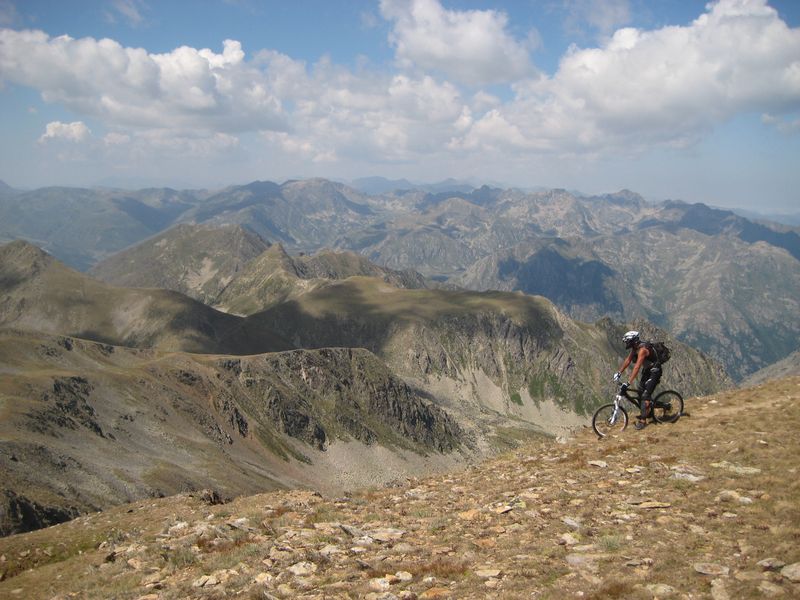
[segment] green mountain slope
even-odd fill
[[[183,224],[175,227],[133,247],[115,254],[94,266],[88,273],[94,277],[117,286],[158,288],[174,290],[207,304],[214,302],[221,292],[244,267],[251,260],[263,253],[270,246],[256,234],[240,226],[216,226]]]
[[[287,344],[267,331],[253,333],[237,328],[241,321],[236,317],[219,312],[178,293],[164,290],[119,288],[92,279],[67,267],[39,249],[25,242],[14,242],[0,247],[0,325],[41,332],[74,336],[116,345],[196,352],[224,352],[233,348],[242,353],[287,348]]]
[[[313,255],[289,256],[280,244],[276,244],[249,263],[214,300],[214,305],[228,312],[247,315],[255,313],[325,285],[331,281],[345,279],[352,276],[363,276],[374,277],[396,286],[406,288],[425,288],[429,283],[419,274],[412,271],[396,271],[375,265],[362,256],[351,252],[322,251]]]
[[[467,411],[483,410],[507,418],[536,423],[541,402],[554,402],[569,414],[588,412],[611,391],[607,380],[621,362],[619,344],[623,329],[606,320],[591,325],[571,320],[546,299],[515,293],[398,289],[374,279],[354,277],[316,290],[248,318],[246,327],[270,329],[301,347],[322,347],[334,345],[365,347],[385,360],[394,371],[412,380],[432,394],[443,398],[450,409]],[[671,363],[664,385],[680,385],[685,393],[711,393],[730,384],[719,365],[661,333],[660,338],[669,340],[682,358]]]

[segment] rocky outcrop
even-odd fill
[[[331,348],[237,357],[229,356],[173,354],[114,347],[65,336],[48,336],[0,329],[0,392],[13,408],[0,422],[0,490],[10,491],[3,517],[7,534],[47,525],[78,514],[141,498],[167,495],[189,490],[216,489],[226,497],[284,487],[307,487],[334,490],[372,484],[460,463],[466,438],[459,424],[446,412],[391,372],[381,360],[365,349]]]
[[[399,443],[405,446],[409,441],[431,450],[448,453],[458,447],[460,432],[458,425],[443,411],[419,396],[405,383],[394,375],[376,356],[366,350],[344,348],[287,352],[241,359],[232,365],[227,358],[219,364],[237,374],[227,380],[233,386],[229,391],[244,407],[243,411],[255,415],[256,421],[265,419],[281,432],[323,450],[338,438],[351,436],[365,443]]]
[[[0,536],[4,536],[39,529],[68,521],[77,517],[80,513],[79,509],[73,507],[55,506],[49,506],[41,504],[11,490],[5,490],[0,493]]]

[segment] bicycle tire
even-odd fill
[[[655,420],[660,423],[673,423],[677,421],[683,412],[684,406],[684,402],[682,396],[677,392],[673,390],[668,390],[660,392],[654,399],[652,413]]]
[[[593,415],[592,424],[593,429],[599,437],[604,437],[610,434],[623,432],[628,425],[628,415],[625,409],[620,406],[614,423],[609,422],[613,415],[615,406],[611,403],[602,406],[597,409]]]

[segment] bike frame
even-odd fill
[[[627,394],[623,394],[617,393],[614,400],[614,410],[609,420],[608,419],[609,424],[613,426],[615,423],[620,411],[621,405],[624,400],[627,400],[638,407],[638,402],[634,402]]]

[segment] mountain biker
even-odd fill
[[[634,367],[628,382],[621,385],[620,393],[624,393],[635,381],[641,369],[641,375],[639,387],[640,401],[641,399],[640,415],[635,425],[636,430],[643,429],[646,425],[646,420],[649,415],[652,404],[652,393],[659,382],[662,374],[661,366],[657,359],[657,353],[647,344],[641,341],[638,331],[632,330],[624,334],[622,340],[630,351],[614,377],[614,381],[618,383],[629,364],[634,363]]]

